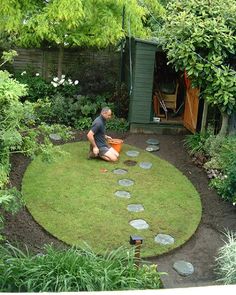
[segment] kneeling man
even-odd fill
[[[111,109],[107,107],[104,107],[101,112],[99,116],[93,121],[92,126],[90,130],[87,135],[87,137],[90,143],[90,147],[89,158],[94,158],[98,156],[104,160],[114,162],[118,160],[119,154],[114,148],[108,146],[106,139],[111,139],[111,137],[106,135],[105,136],[106,125],[106,121],[110,119],[111,119],[112,113]]]

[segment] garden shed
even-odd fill
[[[156,41],[146,41],[139,39],[131,38],[126,40],[124,64],[124,79],[129,89],[129,98],[130,96],[128,121],[130,122],[130,128],[131,132],[151,132],[163,134],[167,133],[171,134],[182,133],[186,133],[187,129],[194,133],[199,126],[200,119],[199,117],[201,105],[199,102],[199,90],[186,86],[186,80],[183,73],[177,73],[172,67],[167,64],[166,56]]]

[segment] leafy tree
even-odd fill
[[[63,50],[65,47],[78,46],[91,46],[104,47],[110,44],[115,44],[122,38],[129,33],[129,29],[133,36],[147,37],[151,31],[145,26],[146,18],[148,12],[146,5],[152,8],[152,11],[156,13],[163,13],[163,7],[155,0],[145,0],[141,1],[133,0],[76,0],[72,1],[68,0],[54,0],[42,1],[30,0],[20,1],[12,0],[9,4],[7,0],[3,0],[3,5],[0,9],[0,13],[6,22],[0,22],[0,31],[4,32],[13,33],[18,44],[25,47],[47,45],[52,45],[59,48],[58,71],[58,76],[61,77],[62,69]],[[122,27],[123,8],[125,7],[125,15],[124,26]]]
[[[236,73],[230,63],[230,56],[236,53],[236,11],[235,0],[179,0],[171,1],[167,6],[167,16],[160,35],[160,41],[163,47],[167,52],[169,61],[175,65],[176,70],[185,70],[190,77],[194,86],[200,87],[203,98],[210,104],[215,105],[220,109],[222,116],[222,126],[219,135],[225,135],[227,130],[229,115],[236,110],[236,81],[235,77]]]
[[[20,30],[25,19],[27,19],[27,15],[31,15],[38,9],[42,8],[43,0],[13,0],[9,1],[5,0],[1,0],[0,11],[1,18],[0,19],[0,45],[4,48],[8,48],[16,41],[18,34],[19,30]]]

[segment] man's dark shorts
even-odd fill
[[[111,148],[104,146],[106,147],[100,147],[99,150],[99,156],[101,157],[105,155],[109,150]]]

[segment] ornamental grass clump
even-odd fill
[[[216,271],[219,277],[218,281],[225,284],[236,284],[236,233],[230,232],[228,232],[224,235],[226,235],[227,241],[225,241],[225,245],[219,249],[217,258],[216,259],[217,266]]]
[[[156,270],[156,266],[150,266],[145,265],[139,268],[135,267],[134,255],[133,251],[122,248],[109,252],[104,255],[97,255],[88,247],[84,249],[71,248],[66,250],[57,250],[50,246],[45,246],[44,250],[42,254],[32,255],[27,251],[25,253],[11,245],[7,244],[5,247],[1,246],[0,251],[0,292],[54,292],[87,291],[117,290],[138,289],[157,289],[161,287],[160,275]]]

